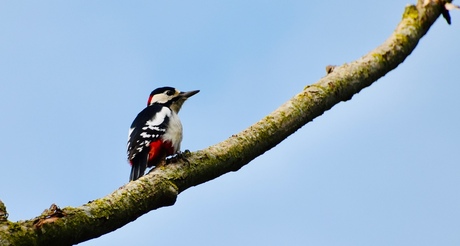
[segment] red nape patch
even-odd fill
[[[151,103],[151,101],[153,97],[153,95],[151,95],[151,97],[150,95],[147,103],[147,105],[148,107]]]

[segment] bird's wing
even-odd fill
[[[129,133],[127,147],[128,156],[128,160],[131,162],[138,154],[148,150],[150,143],[159,139],[166,131],[166,127],[168,122],[171,115],[171,110],[167,107],[159,105],[154,104],[147,107],[139,113],[133,122],[130,128]]]

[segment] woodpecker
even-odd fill
[[[129,130],[127,148],[128,160],[131,165],[130,182],[143,176],[147,167],[154,167],[159,165],[164,161],[166,157],[180,152],[180,147],[182,139],[182,125],[178,116],[178,112],[185,101],[190,97],[198,93],[199,89],[187,92],[183,92],[171,87],[161,87],[152,91],[147,102],[147,107],[140,112],[134,120]]]

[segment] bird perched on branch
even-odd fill
[[[178,112],[185,101],[190,97],[198,93],[198,90],[183,92],[171,87],[161,87],[152,91],[149,97],[146,108],[140,112],[134,120],[129,130],[127,148],[128,160],[132,167],[130,177],[130,181],[136,180],[144,175],[146,168],[158,166],[163,164],[167,156],[171,156],[176,154],[180,154],[180,147],[182,139],[182,125],[178,116]]]

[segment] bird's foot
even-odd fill
[[[166,164],[175,163],[179,161],[180,160],[182,160],[188,163],[187,156],[188,158],[191,154],[192,153],[188,150],[186,150],[182,152],[180,151],[176,152],[176,154],[166,157]]]

